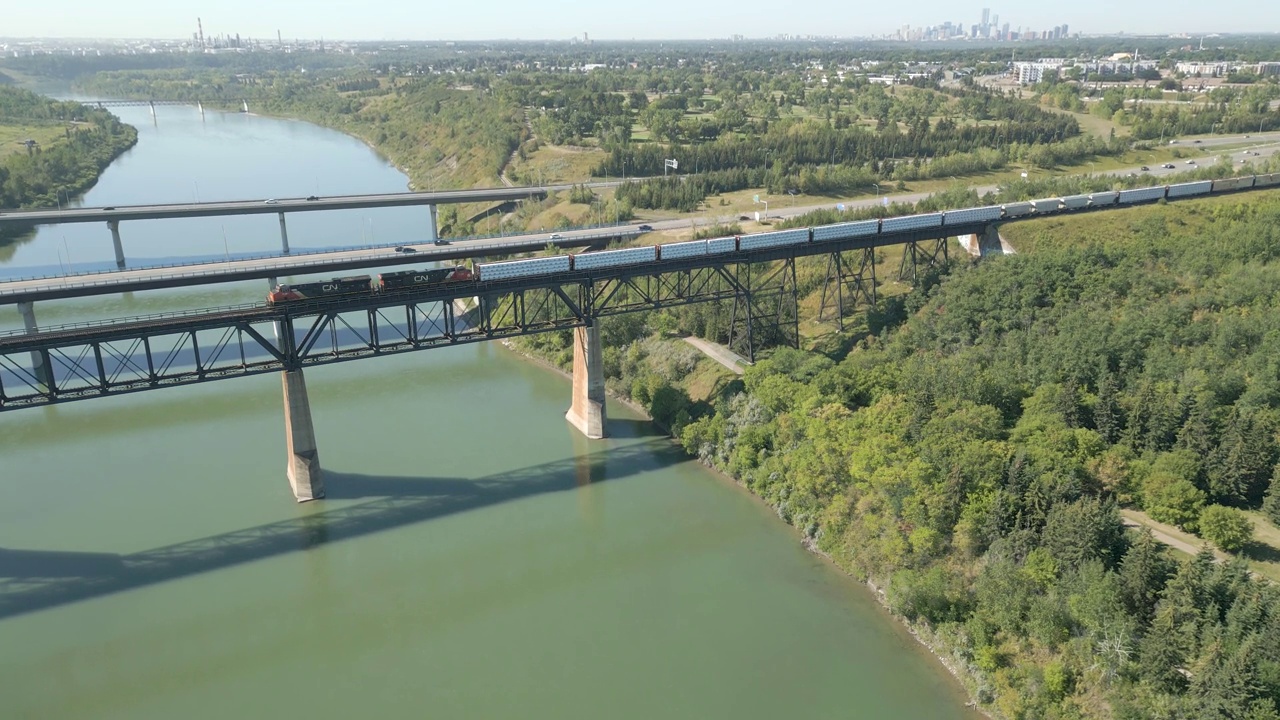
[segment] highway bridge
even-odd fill
[[[508,187],[450,191],[394,193],[343,196],[276,198],[198,203],[176,203],[145,205],[11,211],[0,213],[0,230],[8,229],[22,231],[39,225],[71,223],[105,222],[111,234],[117,268],[126,268],[126,259],[119,224],[124,221],[264,214],[278,215],[282,253],[290,253],[286,217],[287,213],[411,206],[427,206],[430,220],[423,225],[427,242],[437,239],[437,207],[442,204],[489,202],[505,202],[546,197],[549,191],[569,189],[571,185],[541,187]]]
[[[634,238],[642,233],[637,225],[561,231],[553,242],[549,233],[543,232],[454,242],[441,246],[429,242],[357,248],[226,261],[222,260],[64,276],[41,277],[0,282],[0,304],[29,304],[40,301],[148,290],[264,279],[271,280],[301,274],[333,273],[397,265],[420,265],[431,262],[498,256],[541,250],[549,243],[565,248],[601,246]],[[397,247],[412,248],[414,252],[396,252]]]
[[[1065,213],[1113,210],[1143,203],[1280,187],[1280,174],[1115,191],[683,243],[640,249],[478,265],[478,280],[351,293],[275,304],[260,304],[40,329],[0,334],[0,412],[271,372],[283,373],[289,481],[299,502],[323,496],[323,485],[303,373],[305,367],[557,330],[574,330],[573,392],[567,419],[590,438],[607,434],[599,318],[717,300],[727,307],[730,347],[753,359],[756,348],[770,344],[799,345],[796,258],[811,256],[828,257],[821,313],[833,304],[838,319],[861,304],[877,301],[874,249],[889,245],[905,245],[900,278],[913,280],[921,267],[947,263],[949,237],[976,236],[982,249],[998,247],[998,223]]]

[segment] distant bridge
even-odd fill
[[[120,107],[149,107],[154,116],[156,106],[188,105],[197,107],[203,117],[206,102],[212,105],[223,104],[240,104],[242,113],[250,112],[246,99],[221,99],[163,100],[157,99],[119,99],[85,100],[77,101],[84,105],[101,108]]]

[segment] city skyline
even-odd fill
[[[128,0],[123,8],[84,0],[64,0],[57,16],[32,3],[6,10],[0,36],[5,38],[129,39],[186,39],[196,32],[196,17],[203,18],[205,36],[240,34],[245,39],[274,40],[279,32],[285,39],[382,40],[557,40],[588,35],[599,40],[663,40],[776,37],[780,35],[847,38],[892,36],[905,28],[930,28],[957,21],[966,34],[981,21],[984,7],[1004,25],[1042,32],[1067,24],[1073,33],[1158,35],[1179,34],[1244,33],[1259,28],[1280,28],[1280,4],[1261,4],[1246,0],[1221,0],[1210,14],[1198,8],[1176,8],[1151,0],[1140,0],[1122,5],[1095,0],[1087,0],[1067,6],[1013,5],[1001,9],[988,1],[961,8],[941,0],[921,0],[906,10],[899,7],[860,8],[855,14],[834,0],[814,0],[803,12],[775,18],[776,6],[761,0],[715,0],[695,5],[667,0],[655,0],[638,12],[602,13],[596,4],[569,0],[548,17],[512,0],[487,0],[422,12],[421,5],[403,0],[386,0],[374,13],[361,6],[341,5],[318,12],[314,4],[297,0],[280,0],[268,6],[246,0],[225,0],[215,5],[190,1]]]

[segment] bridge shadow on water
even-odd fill
[[[127,555],[107,553],[43,551],[0,548],[0,619],[321,546],[458,513],[543,494],[561,492],[594,483],[622,479],[682,462],[688,458],[644,421],[613,420],[609,426],[616,438],[635,439],[628,445],[480,478],[383,477],[333,471],[325,474],[328,500],[371,500],[329,510],[319,510],[291,519]]]

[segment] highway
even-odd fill
[[[324,197],[311,200],[304,198],[289,198],[170,204],[8,211],[0,213],[0,227],[7,224],[30,225],[222,216],[405,206],[504,201],[543,197],[551,190],[567,190],[572,185],[540,187],[496,188],[433,192],[420,192]]]
[[[551,233],[539,232],[522,235],[472,240],[457,240],[441,247],[430,243],[407,243],[402,247],[413,248],[414,252],[398,252],[394,246],[310,253],[227,261],[223,260],[166,267],[151,267],[56,277],[17,280],[0,283],[0,304],[97,295],[143,290],[268,278],[281,278],[297,274],[322,273],[332,276],[345,271],[397,265],[423,265],[429,262],[511,254],[539,250],[551,241]],[[640,232],[634,224],[615,228],[570,230],[562,231],[554,242],[563,247],[579,247],[638,236]]]

